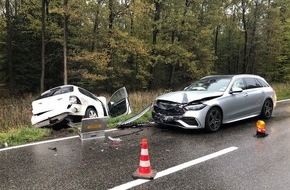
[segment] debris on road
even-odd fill
[[[55,147],[51,148],[50,146],[48,149],[55,151],[57,151],[57,148]]]
[[[110,136],[108,136],[108,139],[112,141],[118,142],[123,141],[119,138],[114,138]]]

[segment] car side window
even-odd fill
[[[244,79],[236,79],[233,84],[232,89],[235,88],[240,88],[244,90],[245,88],[245,84],[243,80]]]
[[[262,86],[265,87],[269,87],[269,84],[266,82],[260,79],[257,79]]]
[[[95,100],[98,100],[95,96],[86,90],[81,88],[78,88],[81,93]]]
[[[259,83],[259,81],[254,78],[246,78],[244,79],[246,83],[246,89],[248,89],[259,88],[263,86]]]

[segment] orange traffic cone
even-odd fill
[[[261,137],[265,137],[269,135],[266,133],[265,122],[261,120],[258,120],[256,124],[256,129],[257,127],[256,134],[255,136],[261,138]]]
[[[151,168],[150,164],[150,160],[148,150],[148,146],[147,139],[143,138],[141,144],[141,152],[140,157],[139,168],[133,173],[132,177],[135,179],[153,179],[156,175],[157,172]]]

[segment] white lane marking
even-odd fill
[[[0,153],[2,151],[14,149],[25,147],[37,145],[42,144],[53,142],[55,142],[65,140],[76,138],[79,138],[79,135],[77,135],[68,137],[54,139],[43,141],[42,141],[31,143],[15,146],[13,146],[5,148],[0,149]],[[107,130],[104,131],[107,132],[118,130],[119,129],[109,129]]]
[[[59,141],[64,140],[75,138],[80,136],[71,136],[69,137],[61,138],[49,140],[43,141],[32,143],[26,144],[15,146],[5,148],[1,149],[0,150],[1,151],[9,150],[14,149],[25,147],[36,145],[47,143]]]
[[[173,173],[195,165],[217,157],[228,153],[238,149],[237,147],[231,147],[224,149],[214,153],[201,157],[194,160],[189,161],[184,163],[167,169],[157,173],[154,179],[158,179],[159,178]],[[145,183],[150,181],[152,180],[143,179],[139,179],[114,187],[109,190],[126,190],[131,188]]]

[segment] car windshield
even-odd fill
[[[228,85],[231,79],[232,78],[219,78],[212,77],[208,78],[204,78],[197,81],[196,81],[186,88],[185,91],[215,91],[224,92]]]

